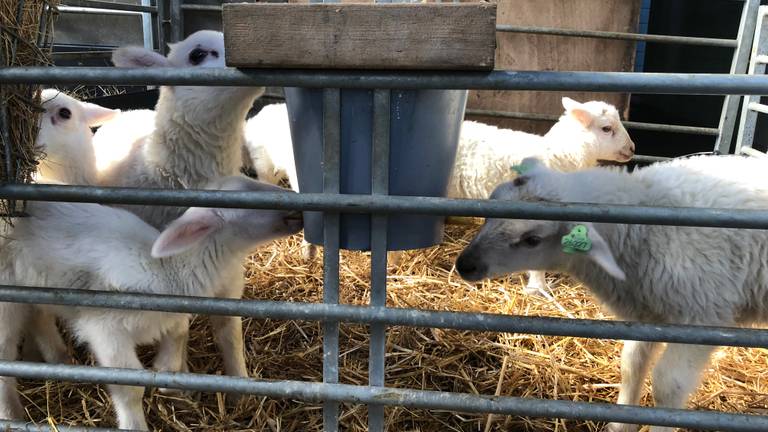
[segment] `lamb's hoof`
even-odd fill
[[[635,432],[639,430],[639,425],[621,423],[611,422],[606,425],[603,432]]]
[[[537,284],[532,284],[530,283],[524,287],[523,291],[526,295],[538,297],[543,298],[547,298],[548,296],[549,286],[541,286]]]
[[[317,256],[317,247],[314,245],[306,243],[308,244],[302,244],[301,249],[303,261],[307,263],[313,262]]]

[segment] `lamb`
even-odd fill
[[[241,165],[244,122],[247,113],[255,101],[264,91],[264,87],[210,87],[162,86],[155,112],[155,121],[151,134],[135,143],[127,156],[99,173],[98,183],[103,186],[166,188],[201,188],[216,177],[238,175]],[[150,50],[137,47],[118,48],[113,54],[112,61],[118,67],[225,67],[223,33],[205,30],[192,34],[182,41],[172,45],[167,58]],[[212,318],[215,338],[222,349],[242,345],[242,326],[240,317]],[[162,206],[123,206],[157,229],[181,215],[183,208]],[[244,352],[223,352],[225,372],[230,375],[246,376]],[[240,276],[240,281],[229,284],[229,291],[219,293],[230,298],[241,298],[244,288],[240,267],[231,266],[232,271]],[[169,345],[184,345],[188,334],[182,333],[173,340],[163,338],[160,350],[181,353],[182,348]],[[240,341],[231,344],[227,341]]]
[[[243,278],[239,275],[241,262],[250,251],[260,244],[298,232],[302,225],[298,211],[190,208],[161,232],[128,211],[95,204],[32,202],[27,209],[31,216],[17,221],[6,249],[13,258],[3,264],[8,271],[2,273],[20,284],[95,290],[197,296],[223,296]],[[62,318],[80,341],[87,344],[101,367],[142,368],[135,350],[137,344],[149,344],[169,335],[186,335],[189,318],[188,314],[53,306],[44,306],[45,310]],[[118,419],[118,427],[126,429],[148,430],[142,408],[143,388],[111,385],[109,389]],[[239,176],[214,180],[208,187],[212,189],[264,192],[291,192],[278,187]],[[8,328],[18,331],[24,324],[20,321],[12,321],[0,308],[0,347],[14,346],[18,335]],[[182,353],[161,349],[155,361],[157,370],[182,370]],[[19,402],[12,391],[0,392],[0,416],[7,418],[19,417]],[[220,342],[233,345],[228,351],[243,351],[242,340],[222,338]]]
[[[106,186],[166,188],[200,188],[216,177],[238,174],[241,164],[241,149],[245,117],[256,98],[263,94],[264,87],[207,87],[163,86],[155,109],[154,124],[150,134],[137,142],[126,157],[99,173],[99,184]],[[137,47],[124,47],[114,51],[112,61],[118,67],[225,67],[223,33],[202,29],[179,43],[173,44],[167,58],[150,50]],[[130,206],[129,209],[153,226],[160,228],[185,210],[177,207]],[[138,117],[145,120],[153,118],[149,113],[141,112]],[[151,129],[145,124],[140,127],[143,132]]]
[[[244,146],[247,150],[258,178],[269,183],[279,184],[286,180],[293,191],[298,192],[299,187],[295,163],[287,109],[285,104],[271,104],[262,108],[257,115],[247,121],[245,127],[245,142]]]
[[[96,169],[99,173],[112,171],[114,165],[126,158],[136,146],[148,139],[154,130],[155,126],[155,111],[144,109],[121,112],[115,117],[101,126],[95,133],[93,137],[93,145],[95,153]]]
[[[36,144],[36,149],[44,155],[38,166],[38,173],[40,177],[51,179],[70,184],[94,184],[96,180],[96,165],[92,142],[93,134],[90,128],[99,126],[115,117],[120,111],[106,108],[90,103],[79,101],[55,89],[44,89],[41,94],[42,106],[45,111],[41,116]]]
[[[599,160],[626,162],[634,156],[635,146],[622,124],[617,110],[613,105],[597,101],[583,103],[564,97],[562,101],[565,112],[547,134],[543,136],[517,131],[502,129],[472,121],[463,122],[455,164],[446,195],[451,198],[478,199],[487,199],[498,184],[511,180],[516,174],[509,168],[528,156],[539,156],[547,166],[566,172],[597,166]],[[258,177],[275,184],[285,177],[289,178],[292,189],[299,191],[295,183],[296,174],[286,105],[267,106],[255,117],[248,121],[246,128],[246,145],[249,149]],[[543,272],[531,272],[525,291],[530,294],[543,293],[548,286]],[[305,259],[314,256],[314,246],[304,243]]]
[[[39,122],[39,129],[34,148],[43,155],[38,165],[38,170],[36,179],[38,183],[59,182],[70,184],[92,184],[96,177],[91,127],[96,127],[113,118],[119,111],[80,101],[54,89],[44,89],[41,93],[41,103],[44,110]],[[30,323],[24,339],[24,359],[40,359],[53,363],[63,363],[71,361],[66,346],[59,333],[52,316],[36,311],[31,315],[32,306],[2,303],[0,308],[8,311],[0,311],[0,315],[18,315],[22,317],[29,315],[34,318]]]
[[[654,323],[730,326],[762,322],[768,320],[768,232],[756,230],[500,219],[487,219],[481,230],[457,259],[456,268],[464,279],[472,281],[527,269],[564,272],[583,282],[604,305],[622,319]],[[527,158],[523,161],[525,173],[511,182],[500,185],[492,194],[491,199],[515,201],[538,201],[720,208],[768,209],[768,182],[764,174],[768,166],[764,160],[732,156],[704,156],[658,164],[630,173],[620,169],[599,168],[573,173],[560,173],[545,166],[542,161]],[[681,408],[695,389],[715,347],[669,343],[653,371],[653,395],[658,407]],[[655,353],[661,350],[663,343],[626,341],[621,356],[621,382],[618,404],[639,405],[644,379]],[[636,431],[634,425],[610,424],[608,431]],[[663,427],[652,427],[654,432],[671,430]]]

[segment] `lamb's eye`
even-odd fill
[[[612,127],[610,126],[604,126],[603,128],[602,126],[602,131],[606,133],[608,133],[612,132]]]
[[[542,241],[541,237],[534,235],[527,235],[522,238],[520,243],[524,245],[524,246],[532,248],[538,246],[541,242]]]
[[[198,65],[203,62],[203,61],[206,57],[208,54],[208,52],[200,48],[195,48],[190,52],[189,56],[189,60],[192,65]]]
[[[60,110],[59,108],[58,114],[61,118],[66,119],[70,119],[71,117],[71,111],[67,108],[61,108]]]

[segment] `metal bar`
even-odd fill
[[[182,373],[157,372],[141,369],[109,368],[0,361],[0,375],[13,376],[30,379],[54,379],[73,382],[87,381],[102,384],[134,385],[183,389],[187,390],[252,394],[281,399],[297,399],[311,401],[325,400],[363,404],[379,403],[410,408],[517,415],[533,417],[549,417],[642,424],[728,431],[768,431],[768,416],[702,411],[640,407],[636,406],[513,397],[477,395],[432,391],[293,381],[267,381],[236,377]]]
[[[152,14],[148,13],[142,13],[142,26],[143,44],[146,49],[150,50],[154,50],[154,43],[152,19]],[[145,7],[151,6],[151,0],[141,0],[141,5]]]
[[[549,27],[512,25],[496,25],[496,31],[504,32],[563,36],[619,40],[642,41],[650,43],[659,43],[733,48],[737,46],[737,40],[713,38],[681,36],[646,34],[620,32],[568,29]]]
[[[54,59],[61,60],[68,59],[66,60],[89,59],[110,59],[113,52],[111,51],[79,51],[75,52],[55,52],[51,54]]]
[[[666,161],[670,160],[673,158],[655,156],[641,155],[634,155],[632,159],[634,162],[647,163],[663,162]]]
[[[170,18],[170,42],[174,43],[181,41],[184,37],[184,29],[183,16],[181,8],[181,0],[169,0]]]
[[[613,223],[690,226],[755,229],[768,229],[768,210],[637,206],[581,203],[509,202],[501,200],[471,200],[428,197],[385,196],[321,193],[288,194],[284,193],[196,190],[177,190],[91,187],[85,186],[6,184],[0,186],[0,198],[40,201],[87,202],[111,204],[130,204],[238,208],[285,209],[363,214],[368,213],[395,214],[442,215],[551,220],[586,221]]]
[[[197,11],[220,12],[222,11],[222,6],[218,5],[208,5],[186,4],[182,4],[181,7],[182,10]]]
[[[756,26],[758,8],[760,4],[760,0],[746,0],[743,6],[737,38],[737,47],[735,51],[730,70],[730,74],[743,74],[747,71],[751,47],[750,45],[753,39]],[[718,128],[719,132],[716,141],[714,149],[721,154],[725,154],[729,153],[737,118],[739,105],[741,98],[731,95],[727,95],[724,100],[721,116]]]
[[[116,15],[125,16],[144,15],[140,12],[131,11],[94,8],[83,7],[67,6],[59,6],[57,10],[61,13],[70,14],[82,14],[105,15]]]
[[[755,149],[751,147],[743,147],[740,149],[742,154],[748,155],[754,157],[764,158],[768,158],[768,155],[765,153]]]
[[[55,427],[47,424],[34,424],[29,422],[5,420],[0,419],[0,428],[3,432],[8,431],[35,432],[122,432],[131,431],[125,429],[107,428],[68,426],[60,425],[56,424]]]
[[[154,14],[158,13],[158,8],[151,6],[143,6],[131,4],[119,3],[115,3],[107,1],[89,0],[64,0],[62,6],[69,6],[91,8],[106,9],[116,11],[121,11],[144,12]]]
[[[323,89],[323,194],[338,194],[340,190],[341,93],[339,89]],[[338,212],[324,212],[324,226],[323,303],[329,305],[339,305],[339,264],[340,216]],[[325,320],[323,326],[323,383],[338,383],[339,341],[339,325],[337,320]],[[323,401],[323,423],[325,432],[336,432],[339,428],[339,404],[333,401]]]
[[[6,91],[6,87],[0,85],[0,140],[2,144],[5,157],[5,178],[1,180],[7,182],[11,182],[15,181],[12,152],[11,149],[10,126],[10,120],[8,112],[8,100],[10,96]],[[0,50],[0,66],[4,66],[7,64],[13,64],[12,58],[6,58],[4,50]],[[10,211],[14,210],[12,200],[9,204],[12,207],[6,210]]]
[[[699,127],[693,126],[673,125],[626,121],[622,121],[623,125],[628,129],[657,131],[675,133],[684,133],[702,135],[717,135],[719,131],[717,128]],[[517,119],[541,121],[557,121],[560,116],[546,114],[487,110],[467,109],[465,114],[471,115],[508,118]]]
[[[390,125],[390,108],[391,94],[389,90],[374,90],[373,113],[372,159],[371,163],[372,179],[372,196],[388,196],[389,172]],[[370,306],[386,308],[387,260],[387,241],[388,223],[386,215],[375,214],[371,216],[371,289]],[[386,327],[382,324],[371,324],[370,329],[369,370],[369,385],[383,387],[385,382]],[[372,432],[381,432],[385,430],[383,405],[370,405],[368,409],[368,430]]]
[[[167,45],[170,20],[168,15],[167,0],[156,0],[157,12],[157,23],[158,45],[158,52],[166,56],[169,50],[168,43]],[[147,83],[147,85],[154,85],[151,83]],[[157,82],[153,84],[157,85]]]
[[[753,143],[759,107],[760,97],[755,95],[749,95],[743,98],[741,116],[739,120],[739,127],[736,140],[735,153],[740,155],[742,147],[751,147]],[[751,50],[748,74],[755,75],[764,76],[766,69],[766,65],[755,61],[756,57],[761,54],[768,48],[768,21],[764,20],[768,12],[768,7],[764,6],[759,6],[757,16],[757,23],[753,39]],[[758,110],[754,109],[757,105]]]
[[[480,313],[436,311],[402,308],[391,308],[319,303],[230,299],[88,290],[0,285],[0,301],[18,303],[40,304],[187,313],[228,316],[238,316],[265,319],[335,322],[340,321],[358,324],[378,324],[396,326],[533,334],[552,336],[665,342],[720,346],[734,346],[768,348],[768,330],[764,329],[640,323],[634,322],[526,316]]]
[[[707,74],[604,72],[512,71],[474,72],[436,72],[426,75],[422,72],[337,71],[255,69],[213,68],[118,68],[96,67],[17,67],[0,69],[0,83],[28,84],[33,83],[52,84],[77,83],[83,85],[204,85],[227,86],[296,86],[314,88],[444,89],[479,89],[512,90],[617,92],[676,94],[768,94],[768,76]]]
[[[756,102],[751,102],[747,104],[747,106],[749,110],[765,114],[768,114],[768,105],[766,105]]]

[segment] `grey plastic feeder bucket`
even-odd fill
[[[389,195],[441,197],[445,195],[450,175],[454,164],[461,125],[464,116],[467,94],[465,90],[393,90],[391,93]],[[341,132],[340,192],[344,194],[371,194],[372,127],[373,123],[373,91],[341,89]],[[322,193],[323,96],[321,89],[285,88],[300,192]],[[444,218],[439,216],[394,215],[389,218],[387,244],[389,250],[402,250],[428,247],[442,242]],[[343,214],[340,219],[340,247],[344,249],[370,250],[370,216]],[[310,243],[323,245],[323,218],[321,212],[304,212],[304,236]]]

